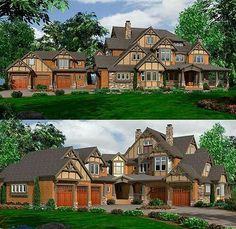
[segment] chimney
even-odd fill
[[[125,26],[125,39],[131,39],[131,32],[132,34],[131,26],[131,22],[130,21],[126,21]]]
[[[135,142],[142,134],[142,133],[141,129],[136,129],[135,134]]]
[[[168,124],[166,128],[166,142],[172,146],[173,146],[173,128],[172,124]]]

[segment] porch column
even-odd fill
[[[49,90],[53,90],[54,88],[53,82],[54,84],[53,79],[53,72],[51,75],[51,79],[49,87]]]
[[[76,73],[72,74],[72,83],[71,87],[72,89],[76,89],[76,74],[74,74]]]
[[[112,184],[112,197],[115,201],[116,199],[116,195],[115,184]]]
[[[102,199],[104,205],[108,204],[107,203],[107,188],[106,184],[103,184],[103,199],[102,197],[103,201]]]
[[[202,76],[202,72],[200,70],[199,75],[199,88],[203,89],[203,83]]]
[[[32,89],[32,79],[33,81],[32,77],[33,78],[31,74],[29,74],[29,75],[28,88],[27,86],[28,90]]]
[[[216,78],[215,83],[215,87],[217,87],[219,83],[219,72],[216,72]]]
[[[146,190],[145,192],[146,187],[143,183],[142,185],[141,190],[141,199],[145,205],[147,201],[146,194]]]
[[[129,193],[129,200],[132,201],[133,201],[134,197],[134,191],[132,183],[130,186]]]
[[[181,86],[181,72],[179,72],[178,75],[178,84],[180,88]]]
[[[185,82],[185,78],[183,70],[181,76],[182,74],[181,85],[183,87],[185,87],[186,86]]]

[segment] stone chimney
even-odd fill
[[[136,129],[135,134],[135,142],[142,134],[142,130],[140,129]]]
[[[131,39],[132,31],[131,26],[131,22],[130,21],[126,21],[125,26],[125,39]]]
[[[168,124],[166,128],[166,142],[172,146],[173,146],[173,128],[172,124]]]

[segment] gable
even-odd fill
[[[105,163],[101,155],[98,150],[96,150],[92,152],[86,162],[87,163],[96,163],[100,164],[105,165]]]
[[[150,56],[137,65],[137,69],[140,71],[154,70],[159,71],[165,71],[165,68],[161,62],[153,55]]]
[[[6,69],[9,72],[26,72],[28,73],[32,71],[32,70],[26,63],[21,60],[18,60]]]
[[[73,59],[73,58],[70,53],[66,50],[61,50],[56,56],[55,55],[53,59]]]
[[[184,170],[179,167],[178,167],[174,169],[169,173],[169,174],[166,179],[166,182],[177,182],[175,183],[182,182],[192,182],[192,181],[188,175],[188,174],[184,172]]]
[[[164,39],[156,44],[157,45],[154,45],[152,49],[154,50],[159,49],[170,49],[174,50],[172,49],[176,50],[176,49],[173,44],[169,39],[166,38]]]
[[[199,43],[197,43],[191,50],[189,53],[191,55],[200,55],[198,54],[203,55],[209,55],[209,52]]]
[[[147,29],[144,33],[140,35],[135,42],[141,47],[148,48],[150,48],[160,40],[160,38],[153,29],[152,27],[151,27]],[[147,41],[148,37],[152,37],[153,41],[153,44],[148,44]]]
[[[124,161],[124,160],[120,155],[116,155],[118,156],[114,157],[113,161]]]

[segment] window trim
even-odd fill
[[[196,63],[203,64],[204,62],[204,56],[199,54],[200,55],[195,55],[194,58],[194,63]],[[199,58],[198,60],[199,56],[201,59],[201,60],[202,61],[197,61],[200,60]]]
[[[158,156],[160,157],[155,157],[155,171],[165,171],[167,170],[167,156]],[[160,169],[157,169],[157,162],[158,160],[160,164],[159,165]],[[165,165],[165,169],[163,170],[163,165]],[[165,162],[164,164],[162,163]]]
[[[11,184],[11,188],[10,186],[11,190],[11,194],[27,194],[27,184]]]
[[[115,176],[119,176],[124,174],[124,162],[122,161],[114,161],[113,164],[113,175]],[[118,174],[117,171],[114,171],[118,168],[120,169],[120,171]],[[120,165],[118,166],[115,164],[120,163]]]
[[[161,80],[161,73],[158,71],[148,71],[141,73],[142,81],[151,82],[160,82]],[[154,76],[155,74],[155,78],[154,80]],[[149,77],[150,75],[150,79]]]
[[[146,44],[149,45],[153,45],[154,43],[154,37],[152,36],[147,36],[146,40]],[[150,41],[151,38],[151,43]]]
[[[206,194],[210,194],[211,192],[211,185],[209,184],[205,184],[205,192]]]
[[[147,163],[141,163],[139,166],[139,173],[146,173],[147,171]]]
[[[131,74],[128,72],[117,72],[116,75],[116,80],[123,81],[130,80],[131,78]]]
[[[100,173],[100,168],[99,164],[95,163],[89,163],[89,172],[93,175],[99,175]],[[97,170],[98,173],[96,173]]]
[[[167,62],[171,62],[171,53],[172,53],[170,49],[161,49],[159,53],[160,53],[160,57],[161,61]],[[166,53],[167,54],[169,54],[169,59],[166,58]],[[163,58],[163,54],[164,56],[165,58]]]
[[[176,56],[176,62],[179,62],[177,63],[181,62],[185,62],[185,55],[181,54],[177,54]],[[180,59],[177,59],[177,57],[182,57],[181,61]]]
[[[30,66],[34,66],[35,64],[35,59],[33,58],[29,58],[28,61],[28,65]],[[31,63],[32,60],[33,63]]]
[[[69,69],[70,65],[70,60],[68,59],[58,59],[57,61],[57,65],[59,69]],[[68,66],[64,64],[67,63],[68,63]],[[60,63],[63,63],[61,66]]]
[[[136,52],[137,53],[132,53],[132,60],[134,61],[138,61],[142,58],[141,57],[140,53]]]

